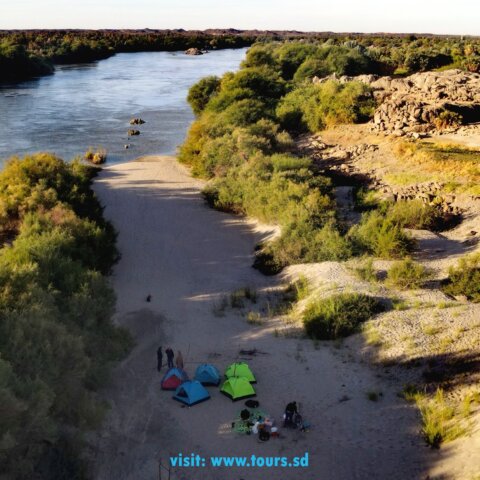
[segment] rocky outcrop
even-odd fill
[[[362,75],[355,77],[340,77],[332,76],[320,79],[314,78],[314,83],[320,83],[332,78],[343,83],[354,80],[362,82],[372,87],[374,96],[379,105],[371,122],[372,130],[399,136],[409,135],[417,138],[436,130],[444,130],[454,131],[462,124],[480,122],[480,74],[455,69],[442,72],[430,72],[418,73],[405,78],[380,77],[373,75]]]
[[[131,124],[129,125],[141,125],[145,123],[145,121],[143,119],[139,118],[132,118],[129,123]]]
[[[190,48],[185,51],[185,54],[190,55],[203,55],[203,53],[200,49],[196,48]]]

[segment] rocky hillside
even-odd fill
[[[418,73],[405,78],[379,77],[375,75],[362,75],[355,77],[342,76],[338,80],[343,83],[348,81],[355,80],[365,83],[372,87],[374,95],[379,104],[371,124],[372,130],[398,136],[410,135],[418,138],[424,134],[439,130],[456,130],[462,125],[480,122],[480,74],[455,69],[442,72],[430,72]],[[327,78],[314,78],[314,83],[321,83]]]

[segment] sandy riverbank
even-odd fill
[[[213,315],[215,303],[223,295],[245,286],[255,287],[260,293],[280,280],[264,277],[251,268],[253,248],[258,241],[272,233],[266,229],[255,231],[254,225],[242,219],[214,211],[205,206],[200,193],[202,182],[190,177],[187,170],[170,157],[148,157],[140,161],[106,167],[96,182],[95,189],[106,208],[105,213],[119,231],[119,248],[123,257],[115,270],[113,282],[118,298],[116,320],[131,329],[138,345],[114,373],[112,385],[105,394],[112,406],[102,433],[96,442],[96,480],[158,479],[158,458],[166,462],[170,455],[195,452],[207,457],[214,455],[300,455],[309,451],[311,465],[306,469],[259,470],[249,469],[177,469],[171,479],[208,480],[260,480],[277,478],[283,480],[424,479],[438,454],[427,449],[418,434],[419,422],[416,410],[397,397],[399,388],[366,364],[351,361],[353,352],[294,338],[277,338],[263,326],[251,326],[237,310],[227,309],[224,316]],[[186,369],[192,376],[198,362],[212,362],[222,369],[240,356],[238,350],[255,348],[264,353],[247,359],[258,378],[257,391],[262,408],[279,420],[286,404],[293,399],[300,402],[303,415],[314,425],[309,433],[286,431],[282,437],[260,445],[255,438],[232,433],[230,424],[244,402],[234,403],[210,387],[212,399],[191,408],[184,408],[159,388],[160,376],[156,370],[156,350],[159,344],[181,350],[186,358]],[[384,395],[378,403],[367,399],[367,391],[381,391]],[[149,293],[153,297],[150,304],[144,300]]]

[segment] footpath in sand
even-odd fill
[[[100,480],[158,480],[158,460],[167,463],[170,455],[197,453],[206,458],[213,456],[294,456],[309,453],[309,468],[258,469],[240,468],[202,468],[177,468],[172,471],[171,480],[253,480],[274,479],[289,480],[424,479],[438,453],[427,449],[419,435],[419,420],[416,411],[397,396],[400,386],[389,383],[368,365],[349,361],[349,352],[302,339],[276,337],[266,327],[251,325],[237,312],[228,308],[223,316],[213,315],[214,304],[222,296],[246,285],[261,290],[275,285],[280,280],[264,277],[251,267],[253,250],[256,243],[273,232],[255,230],[254,225],[243,219],[211,210],[205,205],[200,192],[203,183],[192,178],[187,170],[170,157],[148,157],[138,161],[105,168],[95,184],[95,189],[106,208],[105,213],[119,231],[118,245],[122,255],[112,279],[118,297],[116,321],[131,330],[136,340],[136,347],[114,372],[111,384],[104,395],[112,406],[102,430],[93,442],[95,453],[95,479]],[[210,386],[211,399],[188,409],[172,399],[172,393],[160,390],[160,375],[156,370],[156,349],[160,345],[183,351],[187,371],[192,377],[198,363],[211,362],[221,370],[237,359],[246,357],[259,382],[255,386],[261,407],[279,422],[286,404],[294,399],[301,404],[301,414],[314,426],[308,433],[282,430],[281,438],[258,444],[257,437],[235,434],[230,425],[244,402],[234,403]],[[381,391],[384,395],[378,403],[367,400],[367,391]],[[250,358],[239,355],[241,349],[255,349],[264,353]]]

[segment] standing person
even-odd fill
[[[159,348],[157,350],[157,371],[160,372],[162,367],[163,361],[163,357],[162,348],[160,345]]]
[[[168,347],[165,352],[167,357],[167,360],[168,368],[173,368],[174,366],[173,360],[174,358],[174,353],[170,346]]]
[[[184,365],[183,357],[180,350],[178,350],[177,353],[176,360],[176,364],[177,368],[182,369],[183,371]]]
[[[285,409],[285,414],[284,427],[290,425],[292,422],[294,414],[298,413],[297,409],[297,405],[295,401],[288,403]]]

